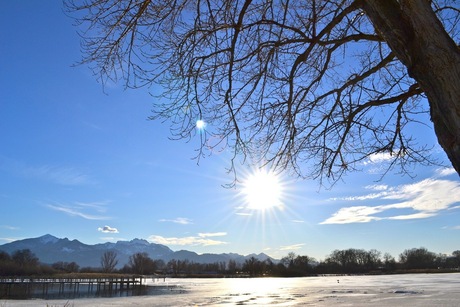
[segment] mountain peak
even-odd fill
[[[136,238],[132,240],[131,239],[130,243],[135,244],[145,245],[149,245],[150,244],[147,240],[143,239],[140,239]]]
[[[11,254],[18,250],[29,249],[39,258],[41,263],[52,264],[58,262],[75,262],[81,267],[91,267],[95,268],[99,267],[101,258],[106,251],[111,250],[117,252],[118,268],[122,268],[124,264],[129,263],[131,256],[137,253],[147,253],[149,257],[155,260],[160,259],[166,262],[174,259],[179,260],[187,260],[191,262],[202,263],[207,263],[226,262],[230,260],[234,260],[238,263],[242,263],[249,257],[233,253],[229,254],[216,254],[206,253],[201,255],[191,251],[183,250],[175,252],[165,245],[154,243],[150,243],[146,240],[137,238],[130,241],[119,241],[116,243],[110,243],[90,245],[85,244],[75,239],[71,241],[67,238],[61,239],[48,234],[40,237],[15,241],[0,246],[0,250]],[[263,253],[258,255],[251,254],[262,261],[266,260],[267,256]]]
[[[38,238],[40,242],[44,244],[51,243],[55,243],[60,240],[58,238],[53,236],[49,234],[46,234]]]

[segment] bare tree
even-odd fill
[[[385,253],[383,256],[383,263],[386,269],[393,270],[396,268],[396,261],[394,257],[389,253]]]
[[[456,250],[452,252],[452,258],[454,265],[456,268],[460,268],[460,250]]]
[[[157,97],[152,118],[170,120],[173,137],[190,138],[199,132],[201,143],[198,157],[226,146],[233,151],[232,171],[236,157],[250,158],[254,163],[263,163],[279,169],[289,169],[299,176],[326,179],[334,182],[347,172],[361,168],[364,161],[376,155],[385,155],[391,158],[387,170],[397,167],[404,173],[412,163],[428,164],[437,162],[429,155],[431,148],[417,142],[411,134],[416,124],[429,125],[430,118],[439,141],[456,171],[460,174],[460,52],[458,47],[460,12],[455,0],[380,0],[244,1],[95,0],[67,1],[67,7],[81,25],[84,55],[83,63],[89,63],[102,81],[123,79],[130,88],[161,84],[164,91]],[[195,129],[196,120],[202,120],[208,124],[204,130]]]
[[[435,258],[436,260],[436,254],[430,251],[423,247],[419,248],[415,248],[409,249],[404,250],[404,252],[400,254],[400,261],[406,268],[411,269],[433,268],[436,267]]]
[[[78,264],[75,262],[67,262],[59,261],[52,264],[51,267],[56,270],[65,272],[70,273],[78,272],[80,268]]]
[[[129,257],[129,265],[133,273],[138,274],[144,275],[145,274],[152,274],[155,272],[156,266],[154,260],[151,259],[146,252],[139,252],[134,254]]]
[[[109,250],[110,251],[105,251],[103,255],[101,257],[101,265],[102,271],[108,273],[113,272],[115,268],[118,263],[117,257],[117,253],[115,251]]]
[[[35,267],[39,264],[39,260],[33,252],[29,249],[23,249],[21,250],[17,250],[12,254],[11,258],[15,264],[19,266],[20,268],[29,267]]]
[[[294,265],[295,260],[297,256],[294,252],[289,252],[287,256],[283,257],[280,261],[285,267],[289,267]]]

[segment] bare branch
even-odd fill
[[[397,58],[380,31],[376,31],[362,9],[366,5],[363,0],[266,1],[154,0],[87,0],[80,4],[67,0],[68,9],[85,29],[80,32],[83,38],[84,63],[90,63],[101,80],[124,78],[127,87],[134,88],[156,84],[164,89],[157,97],[152,118],[170,122],[173,139],[191,139],[197,134],[196,119],[202,119],[208,124],[205,131],[200,131],[197,159],[224,146],[233,152],[230,169],[237,177],[236,161],[240,159],[267,165],[280,170],[288,169],[300,177],[318,178],[321,182],[325,179],[333,184],[349,171],[360,169],[366,159],[377,153],[391,153],[395,159],[387,167],[399,166],[407,172],[406,164],[431,162],[424,145],[417,145],[410,134],[408,123],[420,123],[429,111],[424,101],[424,90],[408,73],[407,68]],[[432,5],[453,37],[458,37],[460,12],[451,0],[441,0]]]

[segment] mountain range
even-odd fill
[[[167,262],[173,259],[178,260],[186,260],[197,263],[204,263],[227,262],[231,260],[241,264],[247,259],[253,257],[261,261],[269,259],[276,263],[278,261],[263,253],[243,256],[235,253],[211,254],[212,253],[198,254],[188,250],[173,251],[167,246],[160,244],[151,243],[143,239],[134,239],[130,241],[119,241],[115,243],[110,242],[92,245],[85,244],[77,240],[70,240],[67,238],[58,238],[49,234],[34,238],[23,239],[0,245],[0,250],[11,254],[18,250],[28,249],[36,255],[42,263],[48,264],[52,264],[60,261],[65,262],[75,262],[81,267],[100,267],[101,256],[107,251],[115,251],[117,255],[119,269],[129,262],[129,257],[137,252],[147,253],[149,257],[155,260],[160,259]]]

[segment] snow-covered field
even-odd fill
[[[152,285],[162,286],[169,285],[163,294],[146,296],[63,300],[6,300],[0,301],[0,307],[15,306],[47,306],[51,307],[72,306],[78,307],[83,306],[230,306],[241,305],[264,306],[435,306],[460,306],[460,273],[451,274],[421,274],[366,276],[336,276],[297,278],[211,279],[168,279],[148,282]]]

